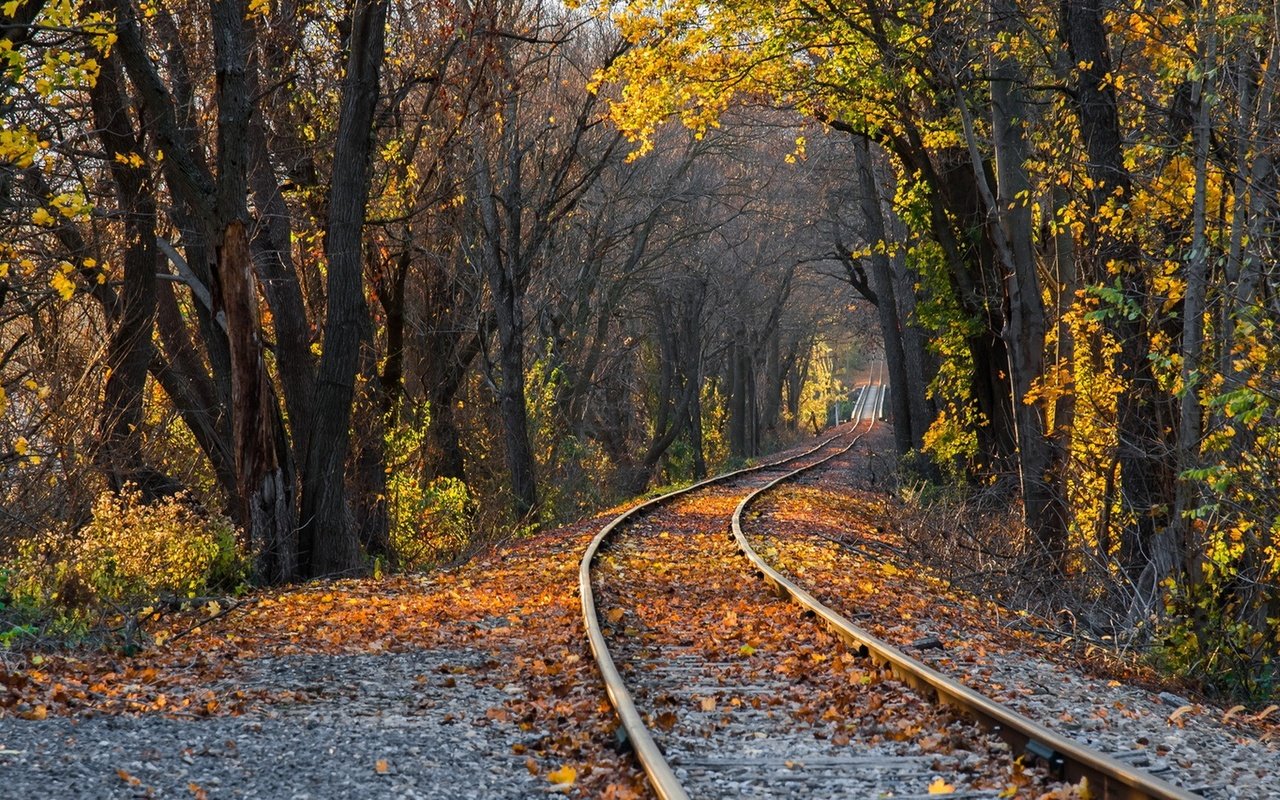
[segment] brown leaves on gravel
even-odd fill
[[[602,521],[583,523],[517,542],[456,570],[429,575],[325,582],[253,595],[214,623],[132,657],[98,654],[61,654],[0,661],[0,713],[38,719],[47,714],[160,714],[172,717],[239,715],[281,703],[309,703],[306,693],[289,691],[247,691],[236,688],[236,676],[254,660],[299,654],[364,654],[434,648],[473,648],[491,652],[475,681],[509,689],[510,699],[495,709],[477,709],[473,725],[512,725],[537,737],[524,754],[539,772],[574,779],[548,783],[573,796],[627,798],[642,796],[644,779],[628,758],[612,751],[615,722],[584,639],[576,582],[578,559]],[[188,628],[203,618],[198,610],[147,629],[156,640]],[[424,691],[448,691],[449,678],[438,687],[424,685]],[[458,674],[472,670],[459,659]],[[383,774],[381,762],[372,771]]]
[[[638,690],[637,701],[655,729],[668,732],[701,714],[712,714],[712,727],[728,724],[728,715],[742,704],[792,717],[796,725],[810,725],[838,747],[911,741],[922,752],[944,754],[971,747],[985,752],[947,712],[934,706],[852,651],[823,628],[800,615],[793,604],[766,593],[728,536],[727,521],[743,492],[708,488],[628,527],[598,559],[595,584],[601,609],[627,609],[623,616],[605,612],[605,632],[623,675],[648,673],[654,666],[692,657],[700,666],[697,681],[724,688],[690,696],[675,685]],[[965,777],[966,789],[1003,790],[1012,767],[999,756]],[[776,692],[734,690],[752,684],[779,686]]]

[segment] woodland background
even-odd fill
[[[251,584],[440,564],[497,537],[578,516],[663,482],[693,479],[824,424],[852,378],[857,341],[879,339],[888,371],[902,497],[943,527],[980,531],[969,546],[977,566],[1014,577],[1016,603],[1071,612],[1084,633],[1145,650],[1167,667],[1249,695],[1273,690],[1280,647],[1280,380],[1277,376],[1277,5],[1265,2],[918,2],[834,0],[619,3],[603,8],[541,1],[7,0],[0,8],[0,463],[5,640],[88,627],[91,613]]]

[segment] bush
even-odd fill
[[[404,481],[396,508],[400,511],[392,527],[392,545],[404,568],[415,569],[427,567],[463,552],[471,541],[473,530],[474,503],[464,482],[453,478],[436,478],[421,489],[415,478],[411,483]]]
[[[31,539],[19,544],[9,579],[9,590],[16,604],[73,612],[104,608],[125,609],[163,600],[181,600],[196,597],[217,589],[233,589],[244,581],[246,565],[237,548],[232,524],[224,517],[205,515],[180,495],[144,505],[138,491],[128,488],[120,493],[105,492],[96,499],[90,523],[72,533]]]

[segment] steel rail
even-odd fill
[[[822,449],[843,434],[828,437],[811,449],[793,456],[725,473],[650,499],[629,509],[613,519],[600,530],[588,546],[580,563],[579,578],[579,591],[584,620],[590,646],[605,685],[606,691],[635,753],[654,791],[661,800],[689,800],[688,795],[651,735],[609,651],[600,623],[591,577],[590,569],[600,547],[620,525],[639,513],[701,488],[745,474],[775,467],[806,457]],[[855,405],[855,420],[866,407],[869,392],[864,389]]]
[[[1013,748],[1041,760],[1060,778],[1073,782],[1087,777],[1092,796],[1101,800],[1196,800],[1200,796],[1065,737],[1043,726],[945,675],[857,626],[772,567],[752,548],[742,529],[741,516],[753,501],[778,484],[828,461],[855,445],[860,436],[842,451],[778,477],[744,497],[735,510],[731,525],[734,540],[762,577],[780,595],[788,597],[825,622],[830,629],[878,664],[889,668],[897,678],[923,694],[933,693],[938,703],[949,705],[996,733]]]

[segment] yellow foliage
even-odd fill
[[[50,604],[71,607],[134,604],[166,596],[189,598],[205,592],[212,584],[238,580],[240,567],[230,521],[195,509],[181,494],[146,505],[137,489],[127,489],[121,493],[103,492],[94,503],[92,521],[70,536],[49,536],[20,544],[12,585],[15,594],[41,605]]]

